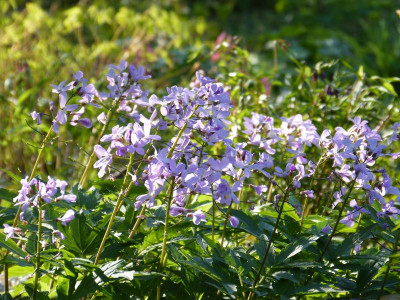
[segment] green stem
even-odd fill
[[[354,179],[346,197],[344,200],[343,204],[340,211],[334,227],[328,241],[325,246],[318,260],[319,263],[322,259],[327,250],[332,239],[336,231],[338,226],[344,210],[347,204],[348,200],[356,182],[356,179]]]
[[[170,208],[173,196],[174,179],[172,177],[172,182],[169,187],[167,194],[169,194],[169,197],[166,210],[166,215],[164,227],[163,245],[160,260],[160,264],[159,271],[161,272],[166,262],[166,248],[167,236],[168,224],[170,212]],[[168,153],[167,158],[172,158],[173,153],[176,148],[181,137],[187,127],[189,121],[194,115],[198,107],[199,106],[195,105],[192,112],[189,116],[184,124],[178,133],[174,143]],[[159,300],[161,296],[161,280],[160,278],[157,287],[157,300]]]
[[[357,224],[355,232],[356,233],[358,232],[361,221],[362,215],[362,214],[361,212],[358,218]],[[350,274],[350,270],[351,269],[347,270],[346,274],[346,278],[349,278]],[[354,247],[352,247],[350,253],[350,258],[354,253]]]
[[[168,223],[170,215],[170,209],[173,197],[173,193],[174,189],[173,190],[174,184],[174,179],[172,179],[172,181],[169,187],[167,194],[169,194],[169,196],[167,204],[165,220],[164,229],[163,240],[162,249],[161,253],[160,260],[159,272],[162,272],[166,262],[165,258],[166,256],[167,232],[168,234]],[[157,300],[159,300],[161,295],[161,278],[158,283],[157,290]]]
[[[96,140],[95,144],[98,144],[102,136],[103,136],[107,129],[111,121],[113,115],[117,109],[118,108],[118,104],[120,99],[116,99],[118,100],[114,100],[111,108],[108,112],[106,118],[106,122],[103,126],[101,131]],[[80,179],[79,186],[83,188],[84,188],[88,177],[88,175],[94,163],[94,162],[96,155],[94,150],[93,150],[89,158],[84,171]]]
[[[100,245],[98,252],[97,252],[94,264],[97,265],[101,254],[105,245],[107,239],[111,231],[113,223],[117,214],[118,213],[121,206],[121,204],[123,200],[123,196],[127,194],[130,190],[129,186],[127,189],[128,180],[130,175],[129,176],[129,171],[131,170],[133,162],[133,156],[131,153],[130,158],[130,159],[126,172],[121,189],[118,196],[117,201],[107,227],[106,232]],[[132,186],[131,184],[130,187]]]
[[[392,260],[392,258],[389,258],[389,260],[386,272],[385,271],[385,276],[378,296],[377,299],[378,300],[380,299],[383,293],[385,284],[386,284],[387,279],[390,271]],[[393,256],[396,254],[399,240],[400,234],[400,230],[398,230],[398,233],[396,238],[395,243],[393,247],[392,256]]]
[[[252,284],[253,289],[255,288],[260,278],[260,276],[262,272],[270,249],[274,240],[275,234],[283,212],[284,205],[286,201],[289,194],[289,187],[290,189],[289,185],[286,189],[280,208],[277,219],[270,237],[268,245],[259,269],[256,275],[253,285]],[[248,298],[246,299],[251,300],[254,296],[254,291],[250,292]]]
[[[137,230],[140,224],[142,219],[141,220],[141,216],[143,216],[146,209],[146,205],[144,203],[142,207],[142,208],[138,217],[137,218],[137,219],[128,237],[130,240],[133,237]]]
[[[53,130],[53,126],[51,126],[45,137],[42,142],[42,144],[35,162],[33,168],[29,177],[28,182],[32,180],[36,174],[38,167],[40,161],[43,155],[44,151],[44,149],[50,138]],[[5,292],[6,294],[9,290],[8,277],[8,266],[6,263],[4,266],[4,281]],[[21,204],[18,208],[15,218],[14,218],[12,227],[16,227],[17,224],[21,213],[22,208]],[[9,252],[7,249],[5,256],[6,257],[8,256]]]
[[[341,218],[344,210],[347,204],[348,200],[355,185],[357,177],[358,177],[358,173],[356,173],[356,177],[352,183],[352,185],[350,187],[345,199],[344,200],[337,219],[335,225],[329,238],[327,243],[326,243],[324,248],[317,261],[318,262],[320,262],[325,254],[333,238],[334,234],[335,234]],[[309,276],[305,283],[305,285],[309,283],[314,273],[313,271]]]
[[[38,285],[38,281],[40,273],[40,265],[41,251],[41,247],[42,229],[42,210],[41,199],[39,199],[39,213],[38,232],[37,251],[36,262],[36,266],[34,284],[33,296],[33,300],[36,300],[37,296]]]
[[[213,199],[212,214],[212,240],[214,243],[215,235],[215,207],[216,205],[214,200]]]
[[[304,218],[306,214],[306,210],[308,205],[308,199],[309,199],[306,195],[305,200],[305,202],[304,202],[302,214],[300,222],[300,232],[302,231]],[[310,183],[308,187],[309,190],[311,190],[312,185],[318,169],[321,164],[323,157],[324,156],[321,156],[317,164],[313,174],[311,178]]]
[[[229,219],[231,207],[233,202],[231,202],[227,210],[226,216],[225,220],[222,234],[221,239],[220,245],[223,246],[223,245],[225,234],[226,229],[228,220]]]

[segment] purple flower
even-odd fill
[[[399,209],[395,207],[395,204],[393,200],[390,200],[390,201],[382,205],[382,212],[378,212],[377,215],[380,218],[386,218],[393,217],[394,219],[398,219],[397,218],[400,213],[400,211]]]
[[[39,113],[35,111],[34,111],[30,114],[33,120],[37,120],[37,125],[40,125],[41,123],[41,116],[44,114],[40,112]]]
[[[107,120],[107,117],[105,113],[103,111],[102,113],[98,115],[97,119],[100,123],[105,124],[106,124]]]
[[[52,233],[52,241],[53,245],[57,240],[57,236],[60,240],[64,240],[65,239],[65,235],[61,232],[58,230],[54,230]]]
[[[327,234],[331,232],[332,230],[331,226],[329,225],[328,225],[323,228],[321,230],[322,233]]]
[[[69,203],[75,203],[77,199],[77,196],[72,194],[66,194],[68,195],[63,195],[62,194],[61,199],[64,200]]]
[[[196,210],[193,214],[192,212],[193,222],[195,225],[199,225],[201,221],[202,222],[206,222],[206,217],[205,213],[200,210]]]
[[[239,222],[239,221],[236,217],[232,216],[229,216],[230,225],[235,228],[238,226]]]
[[[361,247],[361,243],[356,245],[355,245],[354,249],[354,253],[356,253],[356,255],[359,251],[360,253]]]
[[[222,204],[230,205],[232,201],[236,203],[240,203],[235,193],[241,189],[243,184],[241,181],[237,181],[233,184],[231,188],[228,182],[224,179],[220,179],[217,183],[216,181],[216,186],[214,190],[213,197],[215,200]]]
[[[68,223],[75,219],[75,212],[71,209],[69,209],[62,217],[57,219],[59,221],[60,221],[62,225],[66,226],[67,224]]]
[[[56,85],[51,85],[53,88],[52,92],[58,94],[59,94],[59,99],[60,107],[63,108],[64,108],[67,102],[67,91],[73,89],[73,82],[70,83],[65,86],[66,81],[62,81],[58,86]]]
[[[258,196],[261,196],[263,192],[264,193],[268,191],[268,186],[264,185],[256,186],[258,185],[252,185],[251,183],[250,187],[252,187],[256,192]]]
[[[134,81],[138,81],[147,79],[152,77],[149,75],[143,75],[145,74],[145,70],[144,67],[141,66],[137,68],[135,66],[131,65],[130,65],[128,69],[129,70],[129,74]]]
[[[397,123],[394,123],[393,128],[392,126],[393,131],[392,135],[388,138],[388,142],[389,144],[394,141],[398,141],[400,136],[397,132],[400,127],[400,123],[399,122],[395,122]]]
[[[186,213],[186,209],[183,207],[178,206],[174,204],[172,206],[171,204],[170,211],[170,215],[173,216],[177,216],[182,215]]]
[[[301,192],[301,194],[306,196],[307,198],[314,199],[314,191],[312,190],[305,190]]]
[[[101,178],[103,177],[106,171],[106,168],[111,165],[112,161],[112,155],[101,146],[99,145],[95,145],[94,150],[99,159],[94,165],[93,167],[95,168],[99,168],[98,176]]]
[[[4,234],[6,234],[6,240],[10,239],[8,238],[13,238],[15,234],[16,233],[17,233],[21,230],[18,228],[10,226],[7,224],[3,224],[4,228]]]

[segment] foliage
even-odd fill
[[[277,0],[259,7],[257,2],[170,1],[157,5],[151,2],[121,1],[80,1],[69,3],[41,0],[28,3],[13,1],[1,3],[0,79],[5,83],[0,89],[1,123],[0,191],[1,209],[0,258],[4,276],[9,278],[3,298],[66,299],[101,298],[158,299],[347,298],[374,299],[400,291],[399,260],[399,200],[400,120],[398,90],[398,66],[390,62],[398,56],[398,24],[390,1],[333,2]],[[348,19],[349,14],[363,16],[355,21]]]

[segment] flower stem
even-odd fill
[[[41,199],[39,199],[39,212],[38,231],[37,251],[36,262],[36,266],[34,284],[33,296],[33,300],[36,300],[38,287],[38,281],[40,273],[40,265],[41,251],[41,247],[42,229],[42,210]]]
[[[215,209],[216,205],[214,200],[213,199],[212,214],[212,240],[214,243],[215,233]]]
[[[274,226],[268,245],[259,269],[257,273],[254,281],[252,287],[255,288],[260,278],[260,276],[262,272],[270,249],[274,240],[275,234],[282,215],[284,206],[285,203],[289,194],[289,189],[290,187],[288,186],[285,191],[285,192],[280,208],[277,219]],[[254,296],[254,291],[250,292],[248,298],[246,299],[251,300]]]
[[[386,283],[390,271],[392,260],[392,258],[389,258],[389,260],[388,265],[386,270],[384,279],[383,280],[379,294],[377,298],[377,300],[380,299],[384,290],[384,287]],[[396,254],[399,240],[400,234],[400,230],[399,228],[398,233],[395,242],[394,247],[393,245],[392,257]]]
[[[53,126],[50,126],[49,130],[46,135],[42,142],[42,144],[35,162],[28,180],[28,182],[32,180],[36,174],[39,164],[44,152],[44,149],[50,138],[53,131]],[[6,294],[9,290],[8,277],[8,266],[6,263],[4,266],[4,281],[5,292]],[[17,212],[13,221],[13,223],[12,227],[16,227],[22,209],[22,205],[19,205]],[[9,250],[7,250],[5,256],[6,257],[8,256],[9,252]]]
[[[174,179],[172,179],[172,181],[169,187],[167,194],[169,194],[169,196],[167,204],[165,220],[164,227],[163,241],[161,254],[160,259],[159,273],[160,272],[161,272],[165,265],[166,261],[165,259],[166,255],[167,233],[168,229],[168,223],[170,215],[170,209],[173,196]],[[159,300],[161,296],[161,278],[158,283],[157,290],[157,300]]]
[[[309,199],[306,195],[305,200],[305,202],[304,202],[302,214],[300,222],[300,232],[302,231],[304,218],[306,214],[306,212],[308,205],[308,199]],[[321,164],[323,156],[321,156],[317,164],[313,174],[310,180],[310,185],[309,183],[308,189],[311,190],[312,185],[318,169]]]
[[[128,237],[130,240],[136,232],[142,220],[141,216],[143,216],[146,210],[146,205],[143,205],[142,209],[131,231]],[[151,146],[149,146],[143,158],[136,169],[136,170],[134,175],[137,176],[141,167],[150,154],[151,150]],[[130,189],[134,182],[132,181],[129,186],[128,188],[130,191]],[[156,134],[158,133],[158,129],[157,128]]]
[[[356,173],[356,177],[352,183],[347,194],[345,199],[344,200],[337,219],[334,227],[327,243],[326,243],[324,248],[317,261],[318,262],[320,262],[323,258],[323,257],[327,250],[331,242],[333,237],[336,232],[338,226],[344,210],[347,204],[348,200],[355,185],[357,177],[358,177],[358,173]],[[305,283],[305,285],[309,283],[314,273],[313,271],[309,276]]]
[[[117,109],[119,101],[119,99],[115,99],[117,100],[114,100],[111,108],[108,112],[106,118],[106,123],[104,124],[98,137],[96,140],[95,144],[97,144],[106,131],[111,121],[113,115]],[[94,162],[96,155],[94,150],[93,150],[89,158],[84,171],[80,179],[79,186],[83,188],[84,188],[88,177],[88,175],[94,163]]]
[[[146,205],[144,203],[142,207],[142,208],[138,217],[137,218],[137,219],[128,237],[130,240],[133,237],[137,230],[140,224],[142,219],[141,220],[141,215],[142,217],[146,209]]]
[[[101,254],[104,248],[107,239],[111,231],[113,223],[117,214],[119,211],[123,200],[123,196],[125,196],[129,191],[131,186],[130,184],[128,188],[129,171],[131,170],[133,162],[133,156],[131,153],[129,163],[126,172],[121,189],[118,196],[117,201],[110,219],[104,236],[99,248],[98,252],[97,252],[94,264],[97,265]]]
[[[340,211],[334,227],[327,243],[326,243],[324,248],[319,258],[318,257],[318,261],[319,263],[322,259],[327,250],[332,239],[336,231],[338,226],[344,210],[347,204],[348,200],[356,182],[356,178],[352,183],[352,184],[344,201]]]
[[[222,233],[220,245],[223,246],[223,245],[225,234],[226,229],[228,220],[229,219],[231,207],[233,202],[231,202],[227,210],[226,216],[224,224],[223,232]]]

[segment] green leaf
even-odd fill
[[[57,298],[62,300],[63,299],[68,299],[69,292],[70,288],[70,279],[62,276],[57,276],[57,285],[56,283]]]
[[[23,258],[25,258],[27,254],[27,253],[18,247],[18,246],[11,238],[6,240],[6,235],[3,234],[5,233],[0,233],[0,246]]]
[[[98,290],[99,286],[96,282],[92,274],[89,274],[83,278],[79,285],[72,295],[72,299],[80,299],[91,293],[96,292],[94,291]]]
[[[9,202],[13,202],[13,198],[17,196],[19,194],[14,191],[12,191],[2,188],[0,188],[0,200],[5,200]]]
[[[252,217],[248,215],[241,211],[237,210],[231,209],[230,214],[238,218],[240,223],[239,224],[238,228],[242,229],[251,234],[257,237],[259,237],[262,233],[257,224]]]
[[[3,168],[0,168],[0,170],[7,174],[9,177],[19,185],[21,180],[21,177],[17,175],[10,171]]]
[[[276,263],[280,263],[290,258],[299,253],[305,249],[318,240],[321,236],[322,235],[312,235],[314,236],[306,237],[302,237],[296,240],[285,247],[277,257],[276,259]]]

